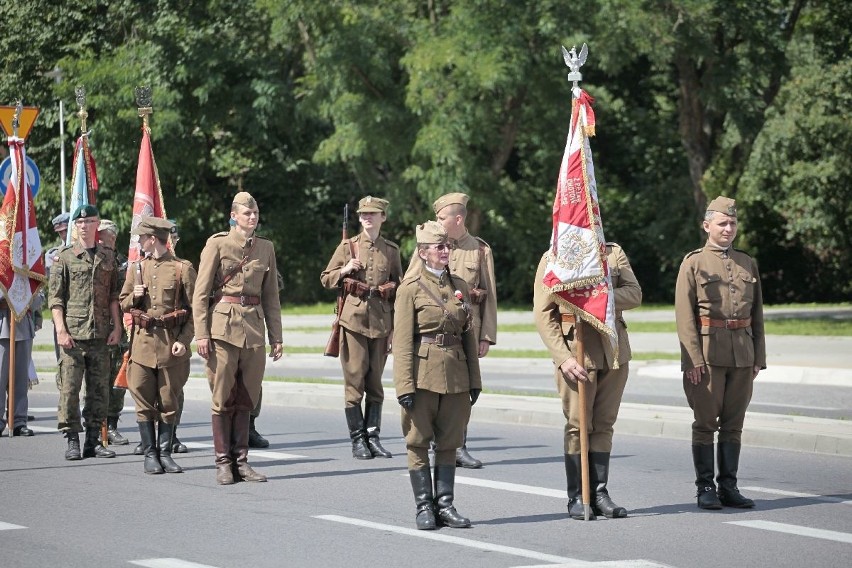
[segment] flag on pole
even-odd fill
[[[145,119],[142,128],[142,138],[138,161],[135,192],[133,203],[133,215],[131,231],[138,225],[143,216],[153,216],[166,219],[166,214],[163,197],[150,139],[150,129]],[[141,255],[138,246],[139,236],[131,234],[128,256],[129,261],[134,261],[139,259]]]
[[[617,333],[615,327],[614,295],[607,260],[606,246],[598,201],[589,137],[595,134],[595,118],[592,106],[594,99],[576,85],[572,91],[572,110],[568,137],[558,178],[552,214],[553,228],[550,249],[543,284],[548,291],[554,294],[558,302],[609,339],[617,362]]]
[[[45,270],[32,195],[25,171],[26,158],[23,139],[11,135],[8,140],[11,162],[11,175],[0,211],[0,287],[15,320],[20,321],[28,311],[34,297],[45,283]]]
[[[88,142],[88,133],[84,132],[77,140],[75,147],[73,164],[72,181],[69,210],[71,214],[79,207],[87,204],[96,205],[96,200],[98,184],[95,162],[90,150]],[[66,244],[70,245],[76,238],[76,229],[71,222],[66,238]]]

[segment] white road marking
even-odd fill
[[[577,559],[552,555],[531,550],[524,549],[489,543],[449,535],[434,531],[424,531],[401,527],[334,515],[319,515],[314,518],[373,529],[414,537],[488,551],[495,552],[558,564],[569,564],[576,567],[585,566],[594,566],[594,564]]]
[[[593,566],[596,568],[674,568],[670,565],[657,563],[652,561],[640,559],[634,560],[622,560],[587,563],[588,566]],[[575,564],[545,564],[547,565],[525,566],[518,566],[513,568],[574,568]]]
[[[28,528],[23,526],[8,523],[0,522],[0,531],[7,530],[24,529]]]
[[[273,451],[252,449],[249,453],[250,458],[276,460],[304,459],[308,456]],[[214,447],[213,444],[196,442],[185,442],[185,444],[188,448],[195,449],[209,449]]]
[[[489,488],[527,494],[567,499],[567,494],[565,490],[559,490],[512,483],[496,481],[460,476],[455,477],[456,483],[461,484]]]
[[[156,558],[152,559],[147,559],[132,561],[128,563],[147,568],[217,568],[213,566],[202,564],[174,558]]]
[[[35,432],[42,433],[53,433],[58,434],[60,433],[55,426],[51,427],[47,426],[41,426],[30,424],[28,424],[27,427]]]
[[[803,409],[813,410],[830,411],[836,411],[841,409],[833,407],[828,407],[804,405],[787,403],[775,403],[763,402],[752,400],[750,404],[754,405],[765,406],[788,408]]]
[[[852,505],[852,500],[845,500],[840,498],[807,493],[789,491],[762,487],[755,486],[739,487],[740,491],[751,491],[788,497],[807,498],[820,501]]]
[[[828,540],[850,544],[852,544],[852,534],[835,531],[826,530],[768,521],[756,520],[752,521],[730,521],[725,523],[751,528],[765,530]]]

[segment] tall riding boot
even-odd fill
[[[110,444],[117,445],[129,445],[129,440],[118,431],[118,423],[119,417],[117,416],[107,418],[108,434],[108,440]]]
[[[231,442],[232,418],[231,414],[213,414],[211,423],[212,428],[216,469],[216,480],[218,485],[229,485],[235,482],[232,469],[233,461],[231,455]]]
[[[623,518],[627,516],[627,512],[625,508],[617,505],[613,502],[608,493],[607,487],[610,458],[610,452],[589,452],[590,470],[590,485],[591,489],[594,494],[592,501],[593,510],[598,515],[602,515],[608,518]]]
[[[255,416],[250,416],[249,429],[249,448],[265,448],[269,447],[269,441],[258,432],[255,427]]]
[[[719,472],[717,476],[718,490],[718,497],[722,505],[730,507],[741,508],[753,508],[755,505],[754,501],[741,495],[737,487],[737,478],[738,464],[741,447],[740,444],[732,442],[718,442],[718,468]]]
[[[232,457],[235,463],[237,476],[244,481],[251,482],[266,482],[268,477],[255,471],[248,463],[250,411],[244,410],[239,410],[234,413],[231,436],[232,444]]]
[[[457,511],[453,505],[454,495],[455,465],[435,465],[435,500],[437,512],[437,517],[440,523],[451,528],[467,528],[471,526],[471,521],[467,518],[461,516]]]
[[[392,458],[392,453],[388,451],[381,445],[379,436],[381,428],[382,404],[366,402],[365,414],[367,441],[367,445],[370,452],[373,457],[377,457]]]
[[[166,473],[182,473],[183,469],[171,457],[173,445],[174,431],[173,425],[163,422],[159,422],[158,426],[159,432],[158,442],[160,463]]]
[[[373,455],[367,445],[366,440],[367,436],[366,434],[364,420],[360,406],[354,406],[345,408],[345,413],[350,437],[352,444],[352,454],[355,459],[372,459]]]
[[[155,423],[152,421],[138,422],[141,442],[139,443],[143,446],[144,463],[143,467],[146,474],[163,474],[164,470],[158,458],[157,449],[155,442]]]
[[[697,506],[702,509],[717,510],[723,507],[716,493],[716,488],[713,481],[714,473],[714,447],[712,443],[708,445],[693,445],[692,448],[694,465],[696,476],[697,498]]]
[[[116,456],[115,452],[103,447],[100,442],[100,427],[88,427],[86,430],[86,435],[82,455],[83,458],[93,457],[106,458],[113,458]]]
[[[581,454],[564,454],[567,489],[567,493],[569,500],[567,507],[569,516],[574,519],[585,520],[585,509],[582,500],[581,469]],[[596,520],[594,507],[592,507],[590,513],[589,520]]]
[[[73,461],[82,459],[79,436],[77,432],[66,431],[64,434],[67,441],[67,449],[65,453],[65,459],[68,460]]]
[[[172,447],[172,453],[188,453],[188,449],[186,445],[181,442],[178,438],[176,432],[178,425],[176,422],[173,426]]]
[[[437,526],[434,510],[432,480],[429,466],[425,468],[417,470],[409,470],[410,478],[417,509],[416,518],[416,527],[420,530],[435,530]]]
[[[482,467],[482,462],[470,455],[466,447],[467,431],[467,427],[465,427],[463,445],[456,450],[456,466],[471,469],[478,469]]]

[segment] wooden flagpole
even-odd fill
[[[586,392],[586,380],[577,380],[578,387],[579,407],[581,470],[581,490],[584,513],[584,520],[589,521],[591,516],[590,495],[588,433],[588,418]],[[575,325],[575,357],[580,365],[585,368],[585,360],[583,331],[584,325],[578,316]]]

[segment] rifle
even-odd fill
[[[340,348],[340,317],[343,309],[346,293],[341,281],[341,286],[339,287],[337,301],[335,309],[335,318],[332,324],[332,328],[331,333],[324,351],[324,356],[334,357],[338,357]],[[350,253],[352,257],[356,257],[351,241],[348,240],[348,203],[344,205],[342,225],[342,243],[348,242],[350,249]]]
[[[122,364],[118,372],[114,382],[114,388],[128,389],[127,375],[135,332],[136,320],[132,317],[128,350],[123,353],[123,357]],[[134,279],[134,284],[142,284],[141,269],[141,257],[135,266]]]

